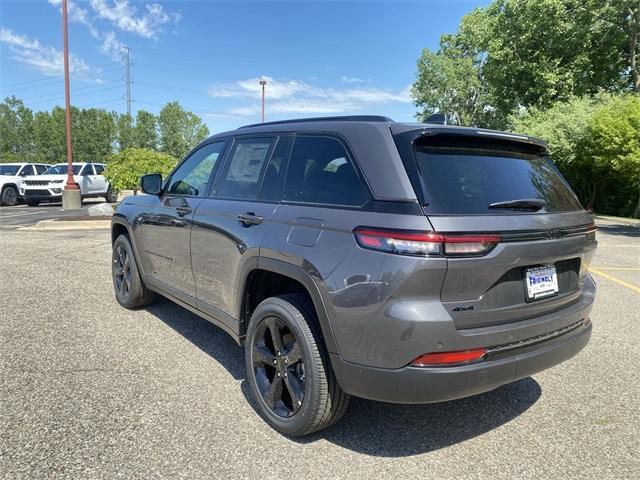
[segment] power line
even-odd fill
[[[119,80],[113,81],[101,84],[85,86],[85,87],[74,88],[73,90],[74,92],[84,90],[90,89],[101,88],[106,85],[110,85],[115,83],[119,83]],[[23,101],[27,101],[40,98],[47,97],[51,97],[56,98],[60,96],[60,92],[52,92],[48,93],[30,97],[22,98]]]
[[[117,86],[94,91],[90,92],[86,92],[75,95],[73,95],[74,98],[84,96],[92,95],[121,88],[118,84]],[[30,106],[31,105],[50,102],[58,100],[60,100],[60,96],[56,98],[52,98],[43,100],[40,100],[36,102],[29,102]]]
[[[45,81],[45,78],[50,78],[50,76],[42,76],[41,78],[37,79],[20,82],[16,82],[8,84],[0,85],[0,90],[11,88],[15,86],[20,87],[13,90],[28,88],[36,88],[36,85],[41,86],[59,83],[61,83],[61,80],[49,80]],[[121,62],[115,61],[102,64],[92,67],[95,68],[101,68],[99,67],[115,64]],[[103,71],[110,71],[114,69],[107,69]],[[32,86],[27,86],[27,85],[35,84]],[[78,79],[72,79],[75,80],[80,80]]]
[[[104,101],[81,105],[76,105],[77,108],[84,108],[96,106],[101,105],[110,106],[120,105],[124,104],[122,98],[117,98],[113,99],[107,100]],[[111,104],[109,105],[104,105],[106,104]]]

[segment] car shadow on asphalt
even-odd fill
[[[302,444],[309,444],[323,439],[350,450],[371,456],[392,457],[410,456],[437,450],[457,444],[491,431],[518,417],[536,403],[542,392],[540,385],[533,379],[529,377],[480,395],[459,400],[435,404],[417,405],[401,405],[376,402],[353,397],[343,418],[331,428],[303,438],[290,438],[290,440]],[[160,299],[146,309],[220,364],[237,380],[241,380],[241,391],[251,406],[258,412],[245,377],[244,351],[233,339],[219,328],[168,300]]]
[[[600,224],[602,225],[598,225],[598,231],[609,235],[618,236],[624,236],[634,238],[640,237],[640,228],[636,226],[632,225],[604,225]]]

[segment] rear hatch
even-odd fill
[[[495,132],[441,127],[395,132],[395,140],[422,206],[435,232],[455,238],[464,237],[486,242],[486,249],[478,253],[467,254],[453,249],[447,260],[447,271],[441,293],[441,299],[460,330],[514,322],[552,312],[579,300],[587,272],[587,267],[595,249],[595,228],[591,216],[583,209],[574,193],[548,157],[543,143],[529,138]]]

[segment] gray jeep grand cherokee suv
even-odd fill
[[[192,150],[164,181],[156,174],[143,176],[140,184],[147,195],[131,196],[121,203],[112,221],[113,277],[117,301],[126,308],[144,307],[157,292],[219,326],[245,347],[246,375],[261,415],[277,430],[289,435],[304,435],[333,425],[345,411],[350,394],[385,402],[412,403],[438,402],[478,394],[546,369],[574,356],[587,344],[591,331],[589,316],[596,289],[587,269],[596,247],[594,222],[547,156],[545,143],[529,137],[472,128],[394,122],[384,117],[363,116],[308,119],[252,125],[210,137]]]

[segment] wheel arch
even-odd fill
[[[0,187],[0,192],[3,192],[6,188],[11,187],[15,189],[19,196],[19,189],[18,185],[12,182],[8,182],[4,184],[3,183],[1,189]]]
[[[252,290],[255,286],[256,274],[274,274],[290,280],[300,287],[300,291],[307,294],[314,307],[325,346],[330,353],[339,353],[326,308],[319,289],[311,276],[303,268],[278,260],[260,257],[254,269],[249,269],[245,272],[241,295],[238,300],[238,307],[241,335],[245,334],[251,314],[258,302],[252,306],[251,298]],[[291,290],[278,292],[277,294],[290,293]]]

